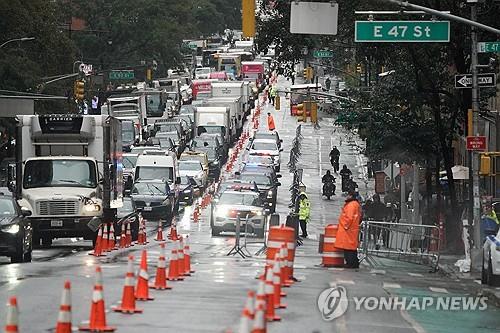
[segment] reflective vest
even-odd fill
[[[299,195],[299,198],[302,194],[303,195],[306,197],[299,201],[299,220],[308,220],[310,216],[310,202],[307,197],[307,195],[303,192],[302,191]]]

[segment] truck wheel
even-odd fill
[[[42,247],[45,248],[51,247],[52,243],[52,239],[49,235],[48,237],[46,236],[47,237],[42,237]]]

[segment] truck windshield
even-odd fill
[[[224,132],[224,128],[221,126],[199,126],[198,129],[198,135],[201,135],[205,133],[210,134],[219,134],[219,135],[223,136]]]
[[[131,143],[135,141],[135,134],[134,123],[132,122],[122,122],[122,139],[123,143]]]
[[[146,96],[147,104],[147,108],[146,106],[147,112],[147,116],[152,117],[161,117],[163,114],[163,108],[161,104],[160,94],[151,94],[153,95],[148,95]]]
[[[169,167],[147,166],[137,166],[135,172],[135,177],[137,181],[137,179],[146,180],[159,180],[164,179],[170,181],[168,182],[173,182],[173,168]]]
[[[97,184],[95,165],[92,161],[84,160],[32,160],[26,162],[24,173],[23,187],[26,189],[44,187],[76,187],[95,188]]]

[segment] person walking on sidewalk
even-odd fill
[[[274,106],[275,104],[275,100],[277,93],[277,89],[276,85],[272,85],[271,89],[270,90],[270,100],[272,105]]]
[[[339,218],[338,230],[334,247],[344,250],[345,268],[359,268],[359,261],[357,256],[357,252],[361,217],[361,207],[359,202],[355,198],[355,192],[349,192]]]
[[[270,112],[268,112],[267,117],[267,122],[269,131],[274,131],[275,129],[275,124],[274,119]]]
[[[299,222],[302,233],[301,237],[303,238],[307,238],[308,237],[307,230],[307,224],[310,218],[310,202],[305,192],[300,192],[299,195],[298,199],[299,209],[298,216],[299,214]]]

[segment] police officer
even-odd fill
[[[307,224],[310,218],[310,202],[308,198],[306,193],[302,191],[302,192],[299,193],[298,201],[299,207],[299,213],[298,211],[300,227],[302,231],[302,233],[301,237],[303,238],[307,238],[308,234],[307,233]]]

